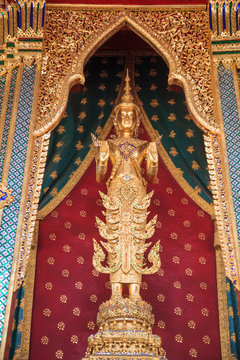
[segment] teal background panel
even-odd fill
[[[35,64],[28,68],[24,68],[20,94],[13,145],[9,170],[7,187],[12,189],[12,193],[14,200],[9,207],[4,208],[0,231],[1,244],[0,249],[0,315],[0,339],[2,335],[5,313],[11,271],[17,226],[21,196],[24,174],[27,149],[33,97],[35,77]]]
[[[231,358],[232,360],[236,360],[240,359],[240,322],[239,317],[237,300],[236,293],[234,286],[231,281],[227,278],[226,277],[227,293],[227,298],[228,314],[229,328],[230,340]]]
[[[72,90],[69,95],[67,110],[58,126],[52,131],[50,141],[46,166],[41,193],[39,209],[43,208],[65,185],[77,169],[88,153],[92,142],[91,133],[98,137],[110,115],[113,107],[113,103],[117,96],[123,73],[125,61],[125,57],[96,57],[91,58],[85,67],[84,72],[86,79],[86,83],[82,90]]]
[[[240,238],[240,200],[239,196],[240,192],[240,163],[239,159],[240,149],[240,128],[239,117],[236,98],[234,83],[233,74],[231,69],[225,69],[223,65],[218,67],[218,73],[220,90],[221,102],[224,126],[227,149],[229,167],[232,191],[234,207],[236,218],[238,234],[238,238]],[[240,245],[240,239],[239,242]]]
[[[22,339],[22,328],[21,323],[23,319],[24,309],[25,286],[25,278],[21,286],[17,291],[16,300],[16,306],[14,312],[14,326],[11,337],[11,344],[9,354],[9,360],[13,359],[16,350],[20,348]]]
[[[183,177],[202,199],[212,204],[212,196],[210,190],[210,181],[208,171],[203,137],[203,133],[194,122],[188,112],[184,92],[178,88],[174,91],[168,84],[168,67],[162,58],[158,57],[145,57],[141,56],[135,58],[135,77],[136,89],[145,111],[154,129],[158,131],[163,136],[161,141],[164,147],[175,166],[181,172]]]

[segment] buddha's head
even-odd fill
[[[117,105],[114,112],[114,125],[116,129],[118,137],[125,136],[136,136],[140,121],[139,120],[139,113],[140,111],[138,106],[133,102],[133,98],[130,92],[130,87],[129,83],[130,79],[128,75],[128,70],[125,80],[125,84],[124,93],[122,97],[122,102]]]

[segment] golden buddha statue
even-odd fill
[[[113,120],[117,135],[117,138],[100,141],[93,136],[93,143],[97,147],[96,156],[96,178],[99,183],[105,181],[109,157],[112,163],[111,175],[107,181],[107,195],[100,192],[106,212],[106,223],[96,218],[100,234],[106,241],[100,243],[108,253],[107,264],[104,263],[106,255],[99,243],[94,239],[94,246],[93,265],[100,272],[109,273],[112,292],[111,299],[101,304],[97,317],[98,332],[94,335],[89,336],[85,360],[127,359],[145,359],[149,357],[153,360],[166,360],[165,352],[161,346],[161,337],[152,334],[152,328],[154,324],[154,318],[151,305],[141,299],[139,291],[143,274],[153,274],[159,269],[161,264],[159,254],[159,240],[148,253],[148,261],[153,265],[149,267],[145,264],[144,253],[152,243],[145,243],[154,233],[154,228],[156,221],[156,216],[147,223],[148,210],[153,192],[146,194],[146,181],[142,176],[141,165],[146,159],[146,173],[148,182],[152,182],[157,175],[158,167],[158,156],[156,143],[138,139],[136,137],[139,124],[140,109],[133,101],[129,81],[129,77],[127,72],[124,91],[121,103],[116,106],[113,112]],[[122,296],[124,286],[128,287],[129,297]]]
[[[136,137],[140,121],[139,117],[140,109],[133,101],[129,81],[129,77],[127,72],[122,102],[116,106],[113,115],[117,138],[104,141],[97,142],[98,150],[96,158],[96,179],[98,183],[105,181],[109,157],[112,163],[112,171],[107,183],[108,190],[107,195],[101,194],[106,211],[106,224],[97,218],[97,221],[101,236],[106,239],[108,243],[100,242],[108,252],[108,267],[101,266],[100,261],[104,261],[105,255],[99,244],[94,240],[95,253],[93,259],[94,267],[101,272],[110,273],[110,279],[112,290],[112,296],[122,296],[124,283],[128,285],[130,298],[141,297],[139,293],[142,275],[156,272],[160,268],[159,247],[158,242],[150,252],[148,258],[154,265],[150,268],[146,268],[144,262],[144,253],[150,244],[145,244],[145,240],[153,236],[156,216],[146,225],[147,210],[153,192],[146,195],[146,181],[142,176],[141,165],[146,159],[146,173],[148,182],[153,182],[157,174],[158,168],[158,156],[156,143],[138,139]]]

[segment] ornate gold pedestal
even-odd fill
[[[100,360],[119,359],[140,359],[165,359],[165,352],[161,346],[161,337],[152,334],[152,328],[154,324],[154,316],[151,311],[152,309],[151,305],[140,299],[133,299],[117,297],[101,304],[97,318],[97,323],[99,330],[96,335],[91,335],[88,339],[88,346],[85,359],[96,359]]]

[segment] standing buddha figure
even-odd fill
[[[112,164],[111,176],[107,181],[107,195],[100,193],[106,212],[106,223],[97,218],[97,222],[100,234],[107,242],[100,241],[102,245],[108,253],[107,266],[103,265],[105,254],[100,245],[94,239],[94,248],[93,265],[99,272],[109,273],[112,292],[112,297],[122,297],[123,287],[127,285],[130,299],[140,299],[140,287],[143,274],[153,274],[160,268],[159,247],[158,241],[149,252],[148,259],[153,264],[150,268],[145,265],[144,253],[151,243],[144,242],[153,235],[157,216],[147,223],[148,209],[153,192],[146,194],[146,181],[142,176],[141,166],[144,160],[146,161],[146,175],[148,182],[153,182],[157,175],[158,169],[158,156],[156,143],[138,139],[137,136],[139,124],[140,109],[133,101],[130,85],[130,79],[127,72],[122,100],[115,108],[113,114],[117,137],[103,141],[93,140],[97,147],[96,164],[96,179],[99,184],[105,181],[109,158]]]
[[[152,334],[152,328],[155,322],[151,305],[140,298],[140,287],[142,279],[142,274],[152,274],[159,270],[161,264],[159,254],[159,241],[152,247],[147,256],[148,262],[152,264],[149,268],[145,262],[144,253],[151,244],[146,242],[154,233],[154,228],[156,221],[156,216],[147,223],[148,210],[153,192],[146,194],[146,181],[142,176],[141,166],[144,160],[146,161],[146,173],[148,182],[153,182],[157,174],[158,168],[158,156],[156,143],[137,139],[137,135],[139,124],[140,109],[133,101],[128,73],[127,73],[122,100],[115,108],[113,112],[113,120],[117,136],[116,138],[100,141],[93,137],[94,144],[97,148],[96,155],[96,178],[99,183],[105,181],[109,158],[112,164],[111,174],[106,183],[107,187],[107,194],[100,193],[105,209],[106,223],[96,218],[100,234],[105,241],[101,241],[101,245],[94,239],[94,246],[93,265],[99,272],[109,273],[112,293],[111,299],[101,304],[97,317],[97,323],[99,330],[96,334],[89,337],[85,360],[98,360],[100,355],[103,360],[107,360],[113,356],[123,360],[127,357],[150,358],[154,360],[166,360],[164,351],[161,346],[161,337]],[[128,297],[123,296],[123,287],[128,289]],[[107,260],[104,252],[103,247],[108,254]]]

